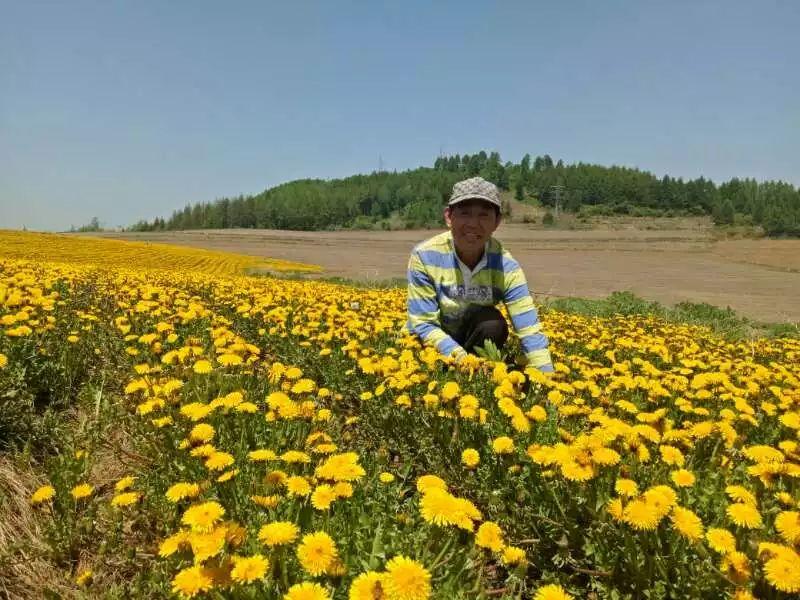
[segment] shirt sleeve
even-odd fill
[[[504,285],[503,290],[503,300],[529,365],[533,366],[544,372],[553,372],[554,368],[548,346],[548,339],[544,334],[522,268],[511,256],[508,252],[503,252]]]
[[[466,355],[465,350],[449,335],[441,328],[440,319],[440,311],[434,284],[417,252],[412,252],[408,265],[407,275],[408,283],[408,320],[407,327],[410,332],[417,335],[425,345],[434,346],[441,354],[459,359]]]

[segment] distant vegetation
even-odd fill
[[[403,228],[434,227],[442,225],[442,208],[455,181],[478,175],[492,181],[519,201],[587,217],[601,215],[664,216],[711,215],[718,225],[760,225],[767,235],[800,235],[800,191],[789,183],[735,178],[719,185],[702,177],[687,181],[665,175],[660,179],[651,173],[633,168],[576,163],[567,165],[546,155],[533,158],[526,154],[519,163],[502,162],[499,153],[476,153],[436,158],[434,165],[401,172],[380,172],[331,180],[305,179],[280,185],[253,196],[243,196],[193,204],[174,212],[171,217],[139,222],[129,229],[136,231],[173,230],[219,228],[262,228],[308,230],[348,228]]]

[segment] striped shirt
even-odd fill
[[[553,368],[548,346],[548,339],[544,334],[521,267],[495,238],[490,238],[481,260],[472,271],[460,261],[456,253],[451,232],[447,231],[416,245],[412,251],[408,265],[408,330],[419,337],[424,344],[435,346],[441,354],[460,358],[467,353],[452,337],[462,324],[464,313],[470,305],[493,306],[504,303],[529,365],[536,367],[545,372],[551,372]]]

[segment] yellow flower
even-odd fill
[[[551,584],[539,588],[534,596],[534,600],[573,600],[573,596],[567,593],[560,585]]]
[[[316,468],[315,472],[316,476],[325,479],[336,481],[344,481],[351,482],[359,479],[364,476],[366,472],[358,463],[358,455],[353,452],[332,455]]]
[[[6,355],[2,353],[0,353],[0,368],[4,368],[7,364],[8,360]]]
[[[297,556],[302,568],[312,576],[322,575],[331,567],[338,556],[338,552],[335,544],[332,538],[326,532],[314,532],[304,536],[297,549]]]
[[[269,561],[260,554],[247,557],[233,556],[233,568],[230,574],[232,580],[242,583],[249,583],[264,578],[269,567]]]
[[[384,574],[372,571],[368,571],[357,576],[353,581],[349,590],[348,600],[374,600],[377,598],[383,598],[383,583]]]
[[[294,496],[308,496],[311,492],[311,486],[308,481],[308,480],[301,476],[291,476],[286,479],[285,484],[289,495]]]
[[[299,528],[294,523],[281,521],[270,523],[263,525],[259,531],[258,538],[264,545],[271,547],[288,544],[295,541],[299,533]]]
[[[215,432],[214,427],[206,423],[199,423],[193,427],[189,435],[189,439],[194,442],[199,442],[208,443],[214,438]]]
[[[502,550],[505,545],[503,539],[503,530],[495,523],[490,521],[486,521],[479,526],[475,536],[475,544],[480,547],[486,548],[494,552],[498,552]]]
[[[461,461],[466,467],[471,469],[475,467],[479,464],[480,460],[480,456],[477,450],[472,448],[468,448],[462,452]]]
[[[430,583],[431,575],[423,565],[404,556],[400,555],[393,558],[387,564],[384,579],[384,587],[390,600],[425,600],[429,598],[431,593],[431,587]]]
[[[200,486],[196,483],[178,482],[180,483],[173,484],[167,491],[165,495],[168,500],[175,503],[187,498],[195,498],[200,492]]]
[[[682,536],[692,541],[695,541],[701,538],[703,534],[703,527],[701,519],[691,510],[681,507],[675,507],[672,512],[671,519],[673,526],[678,532]]]
[[[174,593],[180,594],[184,597],[191,598],[200,593],[212,589],[213,585],[213,578],[210,570],[200,565],[184,568],[172,579],[172,589]]]
[[[493,440],[492,445],[493,450],[495,453],[500,455],[513,453],[514,449],[514,444],[513,440],[509,437],[505,436],[501,436]]]
[[[83,483],[85,484],[80,484],[72,488],[71,493],[74,499],[78,500],[86,498],[92,494],[94,490],[93,486],[89,484]]]
[[[789,544],[796,544],[800,543],[800,513],[796,511],[783,511],[775,517],[775,527],[778,531],[781,537]]]
[[[728,506],[726,512],[731,521],[738,526],[750,529],[760,528],[762,525],[762,520],[759,511],[752,504],[739,503],[735,503]]]
[[[137,478],[133,476],[126,476],[116,482],[115,487],[115,492],[123,492],[129,489],[133,485]]]
[[[638,486],[635,481],[628,479],[618,479],[615,483],[615,490],[619,495],[633,498],[639,494]]]
[[[213,471],[216,470],[223,470],[234,463],[234,458],[230,453],[219,451],[215,451],[206,459],[205,464],[206,468]]]
[[[317,583],[306,582],[292,585],[283,597],[283,600],[330,600],[331,597],[327,590]]]
[[[183,547],[189,541],[189,537],[186,531],[180,531],[164,539],[159,546],[159,556],[164,558],[172,555]]]
[[[35,505],[46,502],[52,499],[55,495],[55,490],[53,486],[49,485],[45,485],[37,489],[32,495],[30,499],[30,504]]]
[[[212,371],[213,367],[210,361],[206,360],[199,360],[194,363],[193,367],[193,371],[198,374],[206,374]]]
[[[181,522],[196,531],[206,531],[213,527],[213,525],[223,517],[225,513],[225,509],[216,501],[209,501],[189,507],[184,513]]]
[[[685,469],[679,469],[672,472],[670,476],[673,482],[676,486],[681,487],[689,487],[695,484],[696,478],[692,472]]]
[[[719,528],[711,528],[706,533],[706,539],[710,547],[715,551],[721,554],[726,554],[735,551],[735,538],[729,531]]]
[[[526,560],[526,555],[523,549],[513,546],[507,546],[503,548],[501,558],[504,565],[518,565],[524,563]]]
[[[111,501],[111,505],[115,507],[124,507],[129,506],[138,502],[141,496],[140,492],[123,492],[114,496]]]
[[[651,530],[656,528],[659,522],[661,517],[656,509],[650,504],[642,500],[633,500],[624,508],[623,515],[623,520],[636,529],[643,530]]]
[[[781,591],[795,594],[800,592],[800,556],[796,553],[787,553],[774,557],[767,561],[764,566],[764,572],[767,580],[772,586]]]
[[[337,497],[333,487],[327,484],[321,484],[315,488],[311,496],[311,502],[313,507],[318,510],[328,510],[333,502]]]
[[[379,479],[381,482],[386,484],[391,483],[395,480],[395,476],[391,473],[387,472],[383,472],[379,474]]]
[[[757,503],[755,496],[748,490],[742,486],[734,485],[730,485],[725,488],[726,493],[733,501],[751,505],[755,507]]]
[[[448,401],[453,399],[459,394],[460,390],[458,383],[454,382],[446,382],[442,387],[440,392],[440,396],[443,400]]]
[[[84,569],[75,579],[75,584],[81,587],[88,585],[92,581],[93,575],[92,571],[88,569]]]
[[[264,462],[274,460],[277,458],[276,454],[274,451],[267,449],[258,449],[248,453],[248,457],[251,461],[256,462]]]
[[[420,493],[424,493],[428,490],[434,488],[445,490],[447,490],[447,485],[442,479],[437,476],[428,474],[430,475],[425,475],[418,477],[416,485],[417,489]]]

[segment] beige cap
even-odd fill
[[[492,183],[480,177],[474,177],[456,183],[453,187],[451,196],[447,206],[450,206],[471,199],[481,199],[489,202],[500,209],[501,205],[498,188]]]

